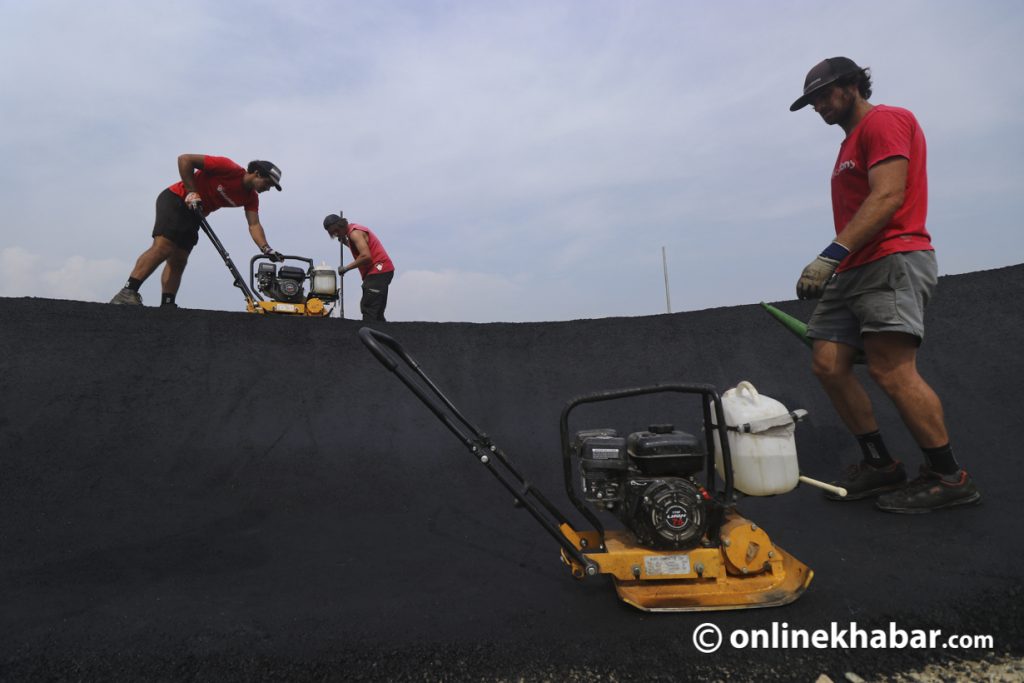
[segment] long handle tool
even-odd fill
[[[205,217],[199,213],[200,225],[224,261],[234,279],[234,286],[238,287],[242,292],[251,311],[257,307],[256,301],[262,299],[257,297],[249,287],[234,264],[230,256],[219,239],[214,232]]]

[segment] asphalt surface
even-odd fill
[[[573,580],[560,562],[556,545],[425,408],[360,345],[357,320],[265,318],[239,313],[124,307],[30,298],[0,301],[0,680],[383,680],[598,680],[806,680],[853,671],[865,677],[942,660],[1024,651],[1021,489],[1024,266],[941,278],[918,364],[942,398],[957,454],[979,484],[985,499],[978,506],[913,517],[876,512],[871,502],[831,503],[806,485],[786,495],[741,501],[740,509],[816,573],[808,592],[787,607],[695,614],[648,614],[625,606],[604,579]],[[859,455],[809,370],[809,352],[756,305],[657,316],[529,324],[387,323],[380,328],[400,341],[467,417],[493,437],[532,481],[568,512],[559,461],[558,417],[568,398],[595,391],[663,382],[708,382],[723,391],[742,380],[810,416],[796,431],[802,472],[828,480]],[[944,634],[992,635],[995,647],[952,651],[946,648],[722,649],[714,655],[697,652],[690,636],[705,621],[731,635],[738,629],[882,628],[941,629]],[[641,427],[661,421],[696,430],[699,414],[684,399],[636,400],[615,408],[580,408],[578,427]],[[882,429],[893,452],[915,470],[922,458],[885,398],[872,388]],[[806,320],[812,304],[792,301],[776,305]]]

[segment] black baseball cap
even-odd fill
[[[323,223],[324,229],[330,231],[331,227],[341,222],[343,228],[348,226],[348,221],[342,215],[334,214],[329,214],[324,218]]]
[[[262,176],[270,179],[274,187],[279,191],[282,189],[280,184],[281,172],[279,168],[270,161],[262,160],[254,160],[249,163],[247,171],[251,173],[255,172]]]
[[[835,57],[825,59],[813,67],[808,73],[805,79],[803,95],[791,105],[790,111],[796,111],[809,104],[810,98],[815,92],[831,84],[841,77],[864,70],[852,60],[846,57]]]

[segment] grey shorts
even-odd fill
[[[873,262],[837,274],[826,288],[808,323],[808,337],[843,343],[859,349],[863,348],[862,334],[876,332],[898,332],[913,335],[920,343],[924,337],[924,310],[937,282],[937,264],[934,251],[914,251],[893,254]]]

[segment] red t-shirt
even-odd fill
[[[254,190],[246,190],[241,183],[246,170],[226,157],[204,156],[204,168],[194,172],[194,185],[202,198],[203,214],[207,215],[220,208],[241,206],[247,211],[258,211],[259,204],[258,193]],[[170,186],[170,190],[184,199],[186,193],[183,182],[180,181]]]
[[[905,109],[876,104],[841,144],[831,181],[834,220],[837,234],[848,224],[869,194],[868,170],[879,162],[897,156],[906,158],[909,162],[904,202],[887,225],[866,244],[843,260],[837,271],[850,269],[898,252],[932,250],[931,239],[926,227],[927,203],[926,146],[924,134],[913,114]]]
[[[350,222],[346,234],[350,235],[355,229],[366,233],[366,237],[369,247],[371,260],[369,264],[360,266],[359,270],[363,279],[368,275],[384,273],[394,271],[394,266],[382,244],[373,232],[367,227]],[[349,247],[353,257],[358,257],[358,252],[350,240]]]

